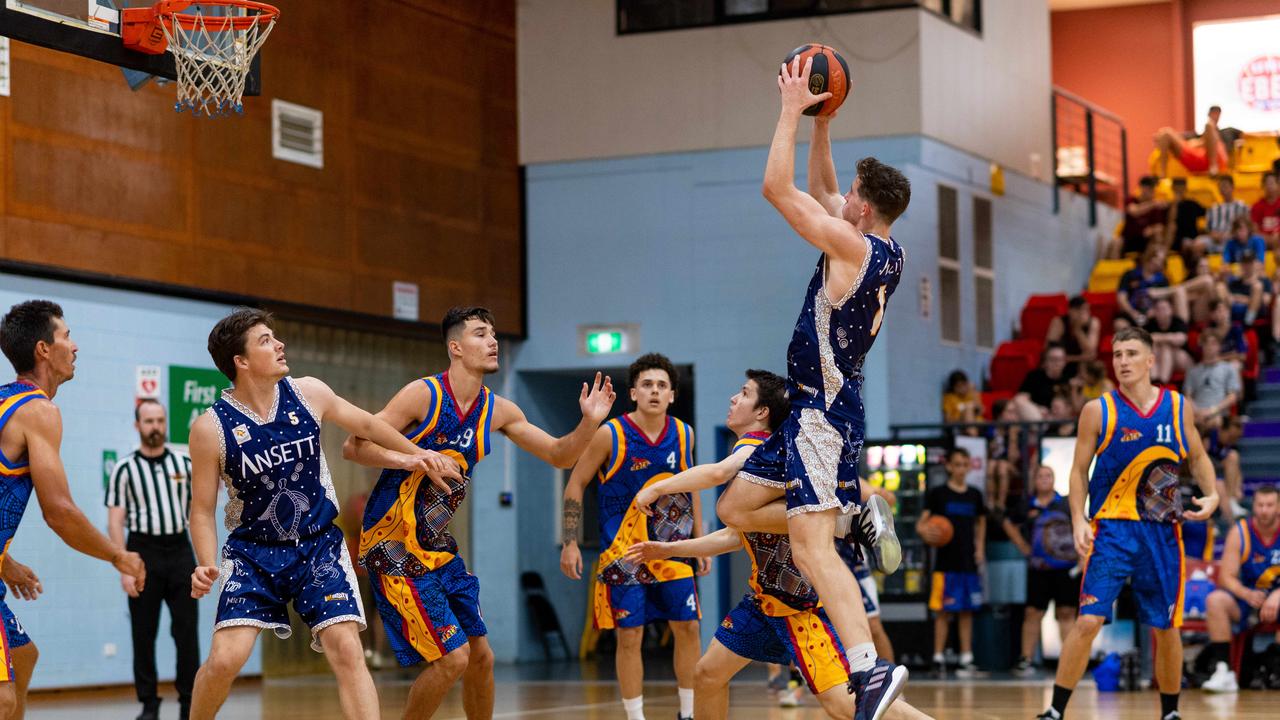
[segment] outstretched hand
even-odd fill
[[[815,95],[810,89],[810,81],[813,57],[806,58],[801,66],[801,56],[797,55],[791,62],[782,64],[778,80],[783,110],[799,113],[808,107],[833,97],[831,92],[825,92]]]
[[[12,558],[5,558],[0,576],[16,596],[25,600],[35,600],[43,590],[42,585],[38,577],[31,568],[18,562]]]
[[[655,491],[650,487],[646,486],[641,488],[634,497],[633,503],[637,510],[647,516],[652,517],[653,513],[652,505],[661,495]]]
[[[404,469],[424,472],[435,487],[445,494],[451,494],[454,490],[448,479],[461,483],[464,479],[461,473],[461,468],[456,459],[434,451],[424,450],[420,454],[411,458],[412,466]]]
[[[1200,498],[1193,498],[1192,502],[1197,506],[1197,510],[1185,510],[1182,517],[1187,520],[1198,521],[1203,521],[1209,519],[1215,512],[1219,504],[1219,495],[1215,492]]]
[[[583,383],[579,400],[580,406],[583,416],[593,424],[598,424],[604,420],[616,399],[616,393],[613,388],[610,378],[597,371],[593,382],[589,387],[587,383]]]
[[[653,541],[644,541],[630,545],[624,557],[627,561],[637,565],[650,561],[666,559],[672,556],[667,543]]]

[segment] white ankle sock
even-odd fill
[[[680,707],[679,714],[681,718],[692,718],[694,710],[694,689],[678,688],[678,694]]]
[[[645,720],[643,712],[643,696],[638,696],[629,699],[625,698],[621,700],[625,710],[627,720]]]
[[[869,670],[874,667],[878,657],[873,643],[862,643],[851,647],[846,653],[849,663],[851,673],[861,672]]]
[[[858,516],[851,507],[847,512],[838,513],[836,517],[834,536],[838,538],[844,538],[850,533],[854,519]]]

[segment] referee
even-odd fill
[[[166,446],[166,409],[156,400],[142,400],[135,409],[135,425],[140,437],[140,448],[118,461],[104,499],[109,513],[109,535],[114,542],[124,543],[124,530],[128,529],[127,549],[141,554],[149,573],[142,593],[135,592],[131,577],[121,576],[121,584],[127,594],[132,633],[134,678],[137,697],[144,707],[137,720],[158,720],[160,699],[157,693],[155,646],[162,604],[168,604],[171,620],[171,633],[177,649],[176,686],[180,704],[180,719],[187,720],[194,680],[199,664],[197,601],[191,597],[190,577],[196,566],[187,531],[190,496],[191,458]]]

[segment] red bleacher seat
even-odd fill
[[[1019,338],[1029,340],[1044,340],[1052,318],[1064,315],[1068,310],[1068,297],[1064,294],[1059,294],[1034,295],[1030,296],[1024,305],[1021,313]]]
[[[1082,294],[1089,303],[1092,315],[1099,319],[1102,333],[1111,333],[1113,320],[1117,311],[1117,305],[1116,292],[1086,292]]]
[[[987,391],[981,393],[981,399],[984,407],[985,417],[992,422],[998,420],[994,411],[994,404],[1002,400],[1008,400],[1012,398],[1015,393],[1012,391]]]
[[[1113,384],[1118,383],[1112,359],[1113,345],[1113,335],[1105,326],[1099,342],[1097,354],[1098,359],[1102,362],[1106,370],[1107,375]]]
[[[1026,374],[1038,365],[1042,342],[1033,340],[1013,340],[1001,343],[991,361],[989,389],[993,391],[1016,392]]]

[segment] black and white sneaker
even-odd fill
[[[1040,714],[1036,716],[1035,720],[1062,720],[1062,715],[1054,708],[1050,707]]]
[[[880,720],[905,686],[909,673],[906,667],[893,664],[880,657],[872,669],[852,674],[849,681],[849,692],[855,694],[856,707],[854,720]]]
[[[866,556],[871,568],[890,575],[901,566],[902,554],[901,546],[895,531],[893,513],[886,500],[879,495],[872,495],[867,501],[852,526],[847,537],[849,541],[868,549]]]

